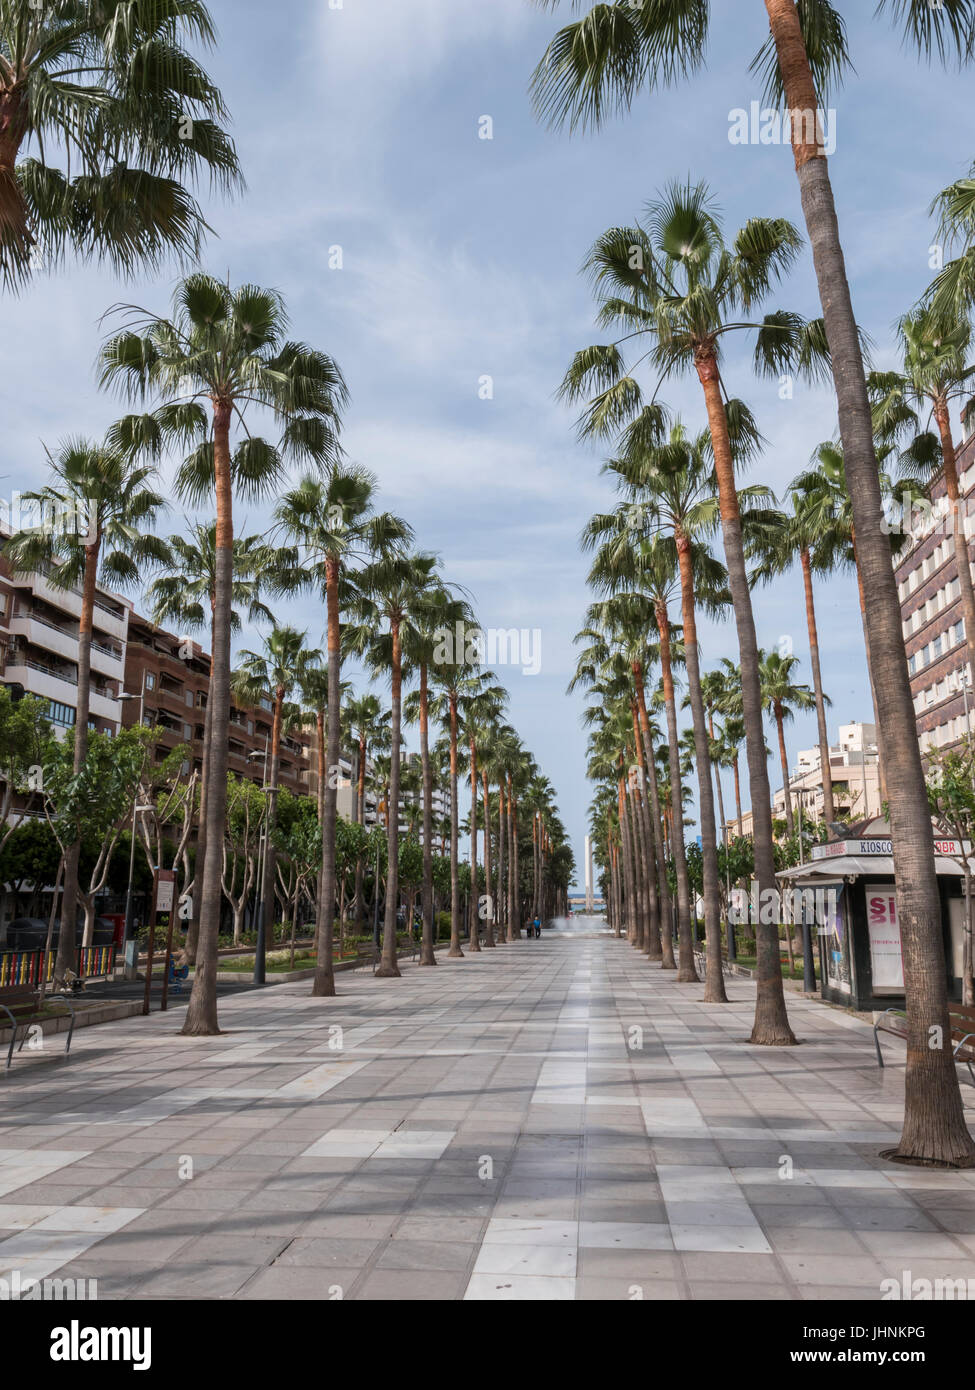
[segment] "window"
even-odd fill
[[[187,689],[185,693],[185,700],[187,707],[192,708],[194,707],[195,699],[194,691]]]
[[[48,717],[52,722],[63,727],[74,727],[76,720],[76,709],[62,703],[53,700],[49,701]]]
[[[959,620],[954,626],[952,630],[952,639],[954,644],[959,644],[965,640],[964,629],[964,620]]]
[[[145,674],[145,689],[148,691],[154,691],[156,687],[156,678],[154,674],[147,671]]]

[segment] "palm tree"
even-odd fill
[[[845,456],[841,445],[825,441],[813,453],[810,468],[794,479],[788,490],[796,512],[801,518],[802,533],[810,546],[810,572],[830,573],[838,569],[853,569],[856,575],[868,673],[878,742],[881,800],[888,801],[887,769],[889,760],[885,744],[885,730],[881,722],[879,697],[868,636],[868,601],[863,571],[859,562],[860,544],[846,478]],[[894,483],[887,473],[880,472],[879,483],[883,496],[897,502],[905,493],[911,499],[919,490],[911,478]],[[889,527],[888,552],[889,557],[906,543],[904,530]],[[893,453],[894,446],[889,442],[879,450],[882,461]]]
[[[356,781],[353,791],[353,818],[355,822],[364,825],[367,770],[370,749],[388,729],[389,711],[385,711],[378,697],[371,691],[347,701],[342,713],[342,725],[356,741],[355,777]],[[364,901],[363,896],[364,860],[361,855],[357,860],[354,892],[353,919],[358,930],[363,924]],[[321,742],[320,797],[324,822],[326,768],[325,770],[325,742]],[[323,718],[322,725],[323,734],[327,718]]]
[[[162,571],[147,588],[146,595],[154,623],[178,627],[182,633],[206,629],[212,638],[215,598],[216,528],[213,522],[192,525],[189,536],[171,536],[168,541],[169,557]],[[236,634],[241,628],[240,608],[246,608],[247,623],[274,622],[274,616],[259,597],[275,562],[264,536],[234,538],[231,632]],[[208,698],[205,716],[200,785],[196,862],[197,876],[201,878],[205,855],[206,804],[213,704]],[[195,963],[199,932],[201,894],[193,891],[193,911],[184,948],[188,963]]]
[[[265,858],[263,880],[263,898],[260,908],[255,976],[258,983],[262,982],[264,966],[263,953],[266,948],[266,933],[270,929],[273,941],[276,870],[273,839],[277,826],[277,808],[281,743],[286,702],[301,685],[303,674],[322,653],[309,651],[305,646],[307,633],[288,626],[275,626],[263,639],[263,651],[256,652],[245,649],[238,653],[239,665],[231,680],[231,693],[248,706],[256,706],[269,695],[273,704],[266,787],[267,807],[265,822]]]
[[[930,1027],[948,1028],[946,968],[927,794],[903,645],[899,602],[882,521],[882,503],[862,348],[850,290],[818,110],[828,105],[830,90],[849,66],[845,27],[836,8],[815,0],[763,0],[771,34],[759,57],[772,95],[800,118],[790,121],[790,138],[823,309],[855,523],[862,543],[861,565],[869,603],[868,642],[891,773],[889,805],[904,950],[909,1039],[905,1123],[897,1152],[905,1158],[975,1163],[975,1144],[966,1127],[956,1071],[947,1049],[929,1049],[925,1042]],[[621,0],[600,5],[556,35],[534,76],[536,106],[556,124],[600,125],[607,112],[628,110],[639,91],[686,78],[705,61],[711,5],[707,0],[669,0],[635,6]],[[968,60],[974,49],[971,5],[964,0],[933,5],[926,0],[882,0],[912,46],[925,56]],[[756,840],[756,875],[769,881],[770,822],[766,839],[764,804],[753,789],[753,814],[763,833]],[[758,771],[757,693],[749,687],[746,702],[750,767]],[[971,258],[965,258],[956,277],[975,289]],[[754,650],[749,643],[746,682],[753,681]],[[765,951],[765,970],[771,970],[770,940]]]
[[[454,659],[446,660],[442,651],[431,673],[430,713],[447,732],[449,741],[450,811],[451,821],[450,844],[451,878],[451,936],[448,958],[463,958],[460,939],[459,837],[458,781],[459,777],[458,751],[460,702],[466,695],[480,689],[479,669],[466,659],[468,653],[454,650],[447,654]]]
[[[452,587],[438,582],[426,592],[422,606],[418,603],[403,634],[404,652],[411,670],[417,672],[418,688],[404,700],[404,716],[408,722],[419,724],[421,767],[423,789],[423,816],[422,837],[423,871],[421,894],[422,937],[419,965],[436,966],[433,879],[433,771],[429,742],[430,698],[430,671],[445,633],[455,632],[457,623],[466,623],[472,616],[466,600],[457,597]]]
[[[680,585],[673,554],[654,533],[642,511],[625,502],[612,514],[594,516],[583,533],[583,547],[590,548],[601,542],[589,575],[589,584],[598,591],[618,593],[632,583],[652,602],[653,620],[658,636],[667,721],[670,779],[680,801],[681,778],[679,764],[676,698],[673,671],[674,660],[673,635],[669,606]],[[691,903],[682,820],[675,815],[672,830],[672,850],[676,878],[679,957],[677,982],[692,982],[698,979],[694,962],[694,945],[690,914]]]
[[[902,318],[897,326],[903,361],[902,372],[871,373],[867,380],[874,406],[873,416],[875,432],[884,440],[908,438],[903,462],[914,471],[919,461],[927,482],[942,475],[951,511],[946,521],[953,539],[971,671],[975,677],[975,596],[964,520],[959,511],[959,482],[950,412],[954,401],[969,407],[975,382],[975,366],[968,360],[973,338],[971,325],[961,317],[949,324],[938,320],[930,309],[921,309]],[[931,411],[937,428],[936,438],[922,430],[920,411]]]
[[[725,570],[713,556],[706,543],[720,521],[720,500],[710,436],[707,430],[692,439],[678,421],[666,439],[648,448],[645,434],[628,440],[625,455],[609,465],[631,497],[629,524],[656,534],[680,584],[684,656],[693,726],[694,759],[698,774],[706,932],[708,945],[706,1001],[727,1003],[721,964],[720,895],[709,733],[701,685],[696,612],[699,607],[715,617],[728,601]],[[770,526],[767,509],[773,498],[767,487],[751,487],[738,492],[741,529],[746,539],[758,529],[764,535]]]
[[[94,610],[98,583],[127,587],[137,582],[144,564],[163,563],[169,555],[165,541],[145,533],[165,506],[163,496],[154,490],[155,468],[137,461],[134,451],[114,446],[111,433],[103,445],[83,439],[66,441],[54,455],[48,454],[52,480],[37,492],[25,492],[24,499],[40,506],[40,525],[14,533],[3,548],[14,575],[43,573],[49,584],[58,589],[81,591],[81,606],[78,635],[77,678],[73,768],[75,777],[81,773],[88,752]],[[68,970],[77,973],[75,931],[81,839],[72,841],[65,851],[61,912],[61,926],[55,972],[60,980]]]
[[[0,0],[0,276],[7,287],[20,287],[40,265],[60,263],[70,250],[84,260],[104,261],[120,276],[158,268],[169,254],[196,260],[209,227],[189,188],[203,176],[228,193],[243,186],[235,148],[222,127],[228,115],[220,92],[185,44],[188,40],[210,47],[216,37],[208,7],[197,0],[60,0],[57,4]]]
[[[408,543],[413,533],[403,520],[374,510],[376,478],[365,469],[333,462],[324,480],[308,477],[283,497],[274,514],[280,527],[297,549],[291,576],[291,588],[314,587],[326,603],[329,698],[327,726],[328,742],[323,831],[323,853],[317,917],[318,955],[312,995],[322,997],[335,995],[333,943],[336,890],[335,850],[337,787],[335,783],[340,761],[341,737],[341,611],[354,595],[354,571]]]
[[[431,554],[409,555],[394,551],[375,560],[361,570],[357,576],[358,594],[353,608],[359,627],[350,638],[351,648],[369,656],[374,671],[388,668],[391,680],[391,771],[388,795],[387,838],[388,851],[386,899],[382,955],[376,974],[380,977],[400,977],[397,962],[397,935],[401,749],[403,656],[402,631],[412,623],[414,612],[423,617],[425,600],[434,585],[439,559]],[[385,637],[377,632],[380,619],[388,621],[389,629]]]
[[[586,263],[598,290],[601,324],[620,324],[626,339],[646,342],[645,353],[662,380],[678,372],[695,371],[702,388],[711,439],[725,553],[742,663],[744,708],[755,835],[756,877],[762,890],[775,890],[774,858],[767,768],[764,759],[755,625],[746,570],[741,515],[735,472],[756,449],[760,437],[748,410],[738,401],[725,402],[720,361],[721,340],[729,333],[752,332],[756,338],[755,359],[758,370],[769,375],[790,371],[815,377],[822,369],[825,347],[820,323],[806,324],[795,314],[779,309],[754,322],[741,319],[756,312],[795,260],[802,241],[786,219],[751,219],[728,246],[707,187],[674,185],[648,207],[644,223],[608,231],[594,244]],[[629,420],[623,442],[651,438],[659,432],[663,409],[658,405],[643,406],[640,387],[628,371],[619,342],[587,348],[577,354],[561,387],[565,399],[589,400],[579,429],[592,437],[618,435]],[[756,1011],[752,1042],[770,1044],[794,1043],[786,1012],[778,952],[772,931],[760,931]]]
[[[488,729],[501,717],[507,703],[507,692],[499,684],[490,684],[495,678],[492,672],[478,672],[477,676],[466,682],[458,701],[458,711],[468,746],[470,758],[468,768],[471,790],[471,814],[470,818],[471,866],[472,883],[469,939],[471,951],[480,951],[477,881],[478,797],[478,743],[486,738]],[[490,831],[486,826],[485,837],[487,841]]]
[[[221,905],[221,849],[224,837],[231,657],[231,617],[233,597],[233,492],[258,498],[281,485],[286,458],[311,459],[320,469],[333,465],[338,453],[337,433],[347,392],[341,373],[330,357],[286,339],[287,317],[279,294],[250,285],[235,289],[211,277],[197,273],[176,286],[171,320],[130,309],[126,328],[103,347],[102,382],[141,396],[151,393],[162,402],[143,432],[157,448],[165,438],[194,446],[177,474],[177,490],[197,503],[216,499],[213,647],[209,701],[213,704],[198,958],[183,1034],[195,1035],[219,1032],[216,1001],[216,956]],[[250,405],[267,410],[283,428],[277,447],[249,433],[245,420]],[[244,434],[235,451],[231,446],[235,427]]]
[[[789,767],[784,734],[784,723],[792,720],[795,711],[809,710],[815,707],[815,696],[808,686],[794,683],[793,674],[799,664],[799,657],[772,651],[760,654],[760,668],[764,706],[774,717],[777,731],[784,792],[787,828],[787,833],[791,838],[795,832],[795,825],[792,804]]]
[[[749,555],[758,561],[752,573],[752,582],[768,582],[787,571],[798,557],[802,574],[813,686],[817,716],[817,728],[824,801],[823,818],[829,825],[835,818],[826,711],[827,700],[823,690],[813,584],[813,549],[825,558],[827,546],[823,544],[831,527],[831,517],[817,509],[815,502],[794,485],[789,491],[791,514],[783,514],[777,526],[773,524],[765,537],[756,537],[749,546]]]

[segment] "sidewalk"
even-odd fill
[[[877,1069],[870,1029],[857,1019],[795,996],[788,1003],[801,1048],[761,1049],[747,1045],[755,986],[731,979],[731,1006],[703,1006],[700,986],[679,986],[617,939],[545,934],[540,942],[523,941],[385,981],[362,972],[340,977],[338,999],[313,1000],[301,984],[221,1000],[222,1037],[183,1040],[178,1013],[115,1022],[77,1035],[69,1064],[46,1057],[23,1059],[4,1084],[0,1139],[0,1275],[98,1279],[98,1297],[442,1299],[880,1299],[884,1279],[975,1279],[975,1174],[910,1169],[881,1162],[877,1154],[898,1139],[903,1073],[899,1044],[886,1045],[887,1070]],[[975,1127],[975,1089],[962,1087]]]

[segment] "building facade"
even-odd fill
[[[178,745],[192,748],[196,767],[201,770],[211,657],[194,641],[172,635],[134,612],[130,615],[125,664],[125,693],[123,726],[138,724],[144,699],[143,722],[157,730],[156,760],[161,761]],[[271,699],[266,697],[257,708],[242,707],[232,700],[229,713],[228,771],[261,787],[265,781],[265,759],[271,736]],[[314,731],[300,730],[282,736],[278,785],[296,795],[307,795],[312,791],[310,769],[315,758]]]
[[[7,562],[0,557],[0,670],[3,682],[46,701],[51,722],[62,737],[76,722],[78,679],[78,639],[82,602],[80,590],[58,588],[43,574],[14,577]],[[126,651],[131,604],[125,598],[99,587],[95,599],[91,664],[90,728],[103,732],[116,733],[122,721],[123,704],[118,699],[124,688]],[[10,533],[0,529],[0,540]]]
[[[959,579],[944,483],[941,479],[932,487],[932,508],[921,524],[912,526],[896,559],[896,574],[921,753],[955,744],[973,727],[975,704],[967,655],[965,625],[961,610]],[[972,556],[975,527],[975,434],[971,434],[958,449],[957,465],[962,503],[959,512],[968,543],[969,564]]]

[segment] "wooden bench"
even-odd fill
[[[6,1058],[5,1071],[11,1068],[18,1026],[28,1024],[39,1017],[40,991],[34,984],[21,985],[9,985],[0,987],[0,1009],[10,1021],[11,1034]],[[45,1006],[51,1002],[63,1004],[69,1010],[70,1022],[66,1038],[65,1057],[69,1055],[75,1021],[75,1011],[68,999],[46,995]],[[21,1051],[29,1035],[26,1027],[17,1050]]]
[[[948,1007],[951,1030],[952,1054],[955,1060],[966,1065],[973,1084],[975,1084],[975,1007],[950,1002]],[[879,1041],[879,1033],[883,1031],[906,1040],[907,1034],[906,1012],[902,1009],[891,1008],[882,1012],[874,1025],[874,1037],[879,1067],[884,1068],[884,1062]]]

